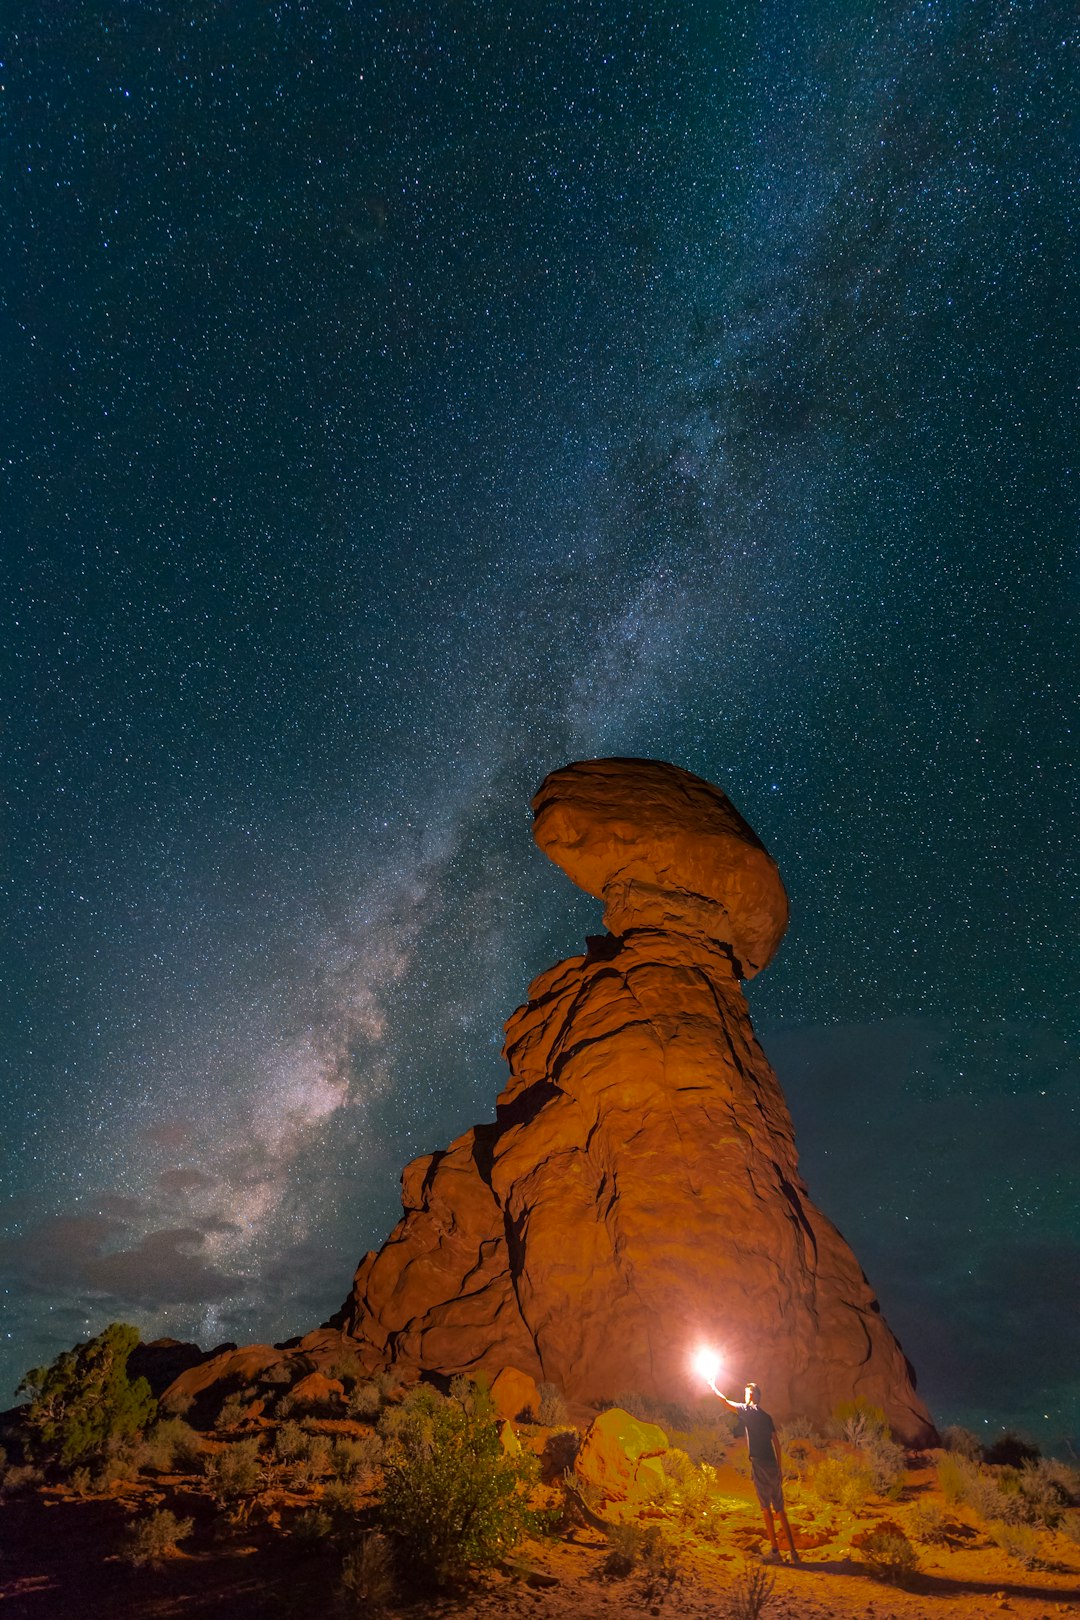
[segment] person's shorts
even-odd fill
[[[780,1467],[773,1461],[759,1461],[750,1458],[752,1481],[761,1507],[781,1512],[784,1508]]]

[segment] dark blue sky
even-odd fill
[[[755,1018],[790,1098],[811,1192],[855,1246],[942,1422],[1021,1423],[1047,1439],[1080,1431],[1077,1198],[1076,495],[1070,413],[1075,376],[1075,44],[1055,3],[825,5],[160,4],[47,7],[13,40],[3,71],[8,116],[3,651],[5,999],[1,1048],[5,1389],[29,1365],[117,1316],[202,1341],[280,1336],[320,1321],[345,1295],[356,1259],[392,1225],[402,1163],[493,1112],[502,1025],[537,971],[577,949],[599,912],[531,847],[527,799],[547,770],[572,758],[614,753],[671,758],[726,788],[779,860],[794,910],[781,956],[751,991]]]

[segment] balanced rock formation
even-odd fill
[[[810,1201],[798,1173],[791,1120],[780,1088],[755,1038],[740,983],[767,965],[787,924],[787,900],[776,865],[723,793],[682,769],[655,761],[609,759],[572,764],[547,776],[534,800],[536,842],[577,884],[604,901],[608,933],[540,976],[505,1027],[510,1079],[498,1100],[496,1122],[473,1127],[445,1150],[414,1160],[402,1174],[404,1216],[381,1249],[365,1255],[335,1325],[351,1337],[365,1365],[447,1373],[515,1368],[581,1402],[631,1389],[666,1400],[702,1392],[689,1361],[698,1344],[709,1342],[723,1356],[722,1384],[738,1395],[746,1378],[762,1384],[765,1404],[779,1421],[799,1413],[821,1423],[839,1402],[860,1396],[883,1408],[898,1436],[916,1443],[934,1434],[911,1371],[849,1246]]]

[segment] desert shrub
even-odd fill
[[[309,1438],[307,1434],[295,1420],[289,1419],[278,1426],[273,1439],[273,1448],[276,1455],[281,1461],[288,1463],[306,1454]]]
[[[834,1503],[852,1512],[858,1511],[872,1493],[873,1481],[871,1472],[863,1459],[857,1456],[841,1455],[824,1457],[809,1476],[808,1484],[824,1501]]]
[[[301,1442],[287,1462],[287,1479],[291,1489],[304,1490],[331,1471],[333,1466],[332,1459],[331,1441],[328,1436],[303,1432]]]
[[[323,1485],[319,1503],[324,1510],[330,1513],[337,1525],[346,1521],[356,1513],[356,1485],[341,1479],[332,1479]]]
[[[807,1473],[811,1465],[811,1442],[801,1437],[797,1437],[782,1445],[782,1455],[786,1466],[785,1477],[795,1477],[801,1480]]]
[[[338,1379],[347,1393],[363,1379],[363,1370],[359,1361],[355,1354],[350,1352],[345,1352],[327,1369],[328,1377]]]
[[[159,1564],[168,1556],[177,1552],[179,1542],[191,1534],[194,1522],[191,1518],[179,1519],[169,1510],[161,1509],[138,1521],[125,1538],[120,1555],[127,1562],[137,1567]]]
[[[190,1411],[194,1403],[194,1396],[186,1392],[169,1390],[161,1397],[159,1407],[167,1416],[184,1418]]]
[[[605,1502],[605,1494],[601,1486],[595,1481],[583,1478],[578,1478],[568,1469],[563,1476],[564,1484],[578,1495],[586,1506],[595,1512],[599,1512]]]
[[[371,1449],[364,1441],[341,1436],[333,1441],[330,1454],[330,1465],[335,1475],[342,1480],[349,1481],[359,1480],[373,1471],[371,1460]]]
[[[61,1353],[49,1367],[30,1369],[21,1381],[16,1392],[31,1397],[24,1419],[40,1452],[67,1467],[101,1454],[110,1440],[139,1434],[152,1419],[158,1406],[144,1377],[131,1381],[127,1373],[128,1358],[140,1339],[137,1329],[127,1324],[113,1323],[96,1337]]]
[[[380,1613],[392,1599],[395,1589],[392,1553],[387,1537],[378,1532],[368,1532],[346,1554],[343,1561],[339,1587],[339,1597],[344,1610],[364,1617]]]
[[[732,1431],[726,1423],[708,1425],[699,1424],[678,1436],[679,1443],[695,1464],[707,1463],[715,1467],[725,1460],[728,1446],[732,1438]]]
[[[801,1415],[796,1415],[780,1427],[778,1431],[782,1446],[786,1448],[794,1441],[803,1440],[820,1449],[824,1443],[824,1439],[809,1418]]]
[[[1064,1515],[1059,1528],[1062,1534],[1073,1543],[1080,1546],[1080,1513],[1069,1512]]]
[[[239,1392],[234,1392],[225,1399],[215,1420],[215,1429],[222,1430],[236,1427],[246,1419],[252,1396]]]
[[[1043,1567],[1040,1538],[1032,1526],[1025,1524],[1011,1524],[1001,1521],[992,1521],[987,1526],[988,1533],[993,1541],[1026,1569],[1037,1569]]]
[[[514,1547],[524,1534],[538,1530],[543,1520],[529,1505],[529,1488],[537,1474],[536,1459],[525,1455],[510,1457],[503,1451],[497,1423],[469,1409],[476,1402],[444,1401],[428,1390],[400,1408],[406,1421],[386,1435],[379,1503],[380,1527],[393,1539],[408,1569],[421,1583],[442,1587],[458,1582],[472,1566],[488,1566]]]
[[[79,1497],[85,1497],[93,1493],[93,1481],[92,1470],[81,1464],[72,1471],[69,1481],[71,1488]]]
[[[569,1417],[568,1408],[561,1392],[555,1384],[545,1381],[538,1386],[539,1402],[536,1411],[536,1419],[541,1425],[554,1428],[567,1423]]]
[[[735,1579],[728,1595],[726,1613],[729,1620],[757,1620],[764,1613],[772,1598],[775,1587],[775,1576],[761,1565],[748,1564]]]
[[[334,1522],[330,1512],[321,1506],[310,1507],[297,1516],[292,1525],[292,1534],[299,1546],[309,1550],[324,1545],[334,1533]]]
[[[1017,1487],[1022,1506],[1022,1515],[1025,1522],[1051,1529],[1056,1528],[1072,1500],[1070,1473],[1064,1466],[1047,1459],[1026,1460],[1017,1475]]]
[[[879,1494],[896,1498],[902,1489],[905,1473],[905,1454],[902,1447],[898,1445],[885,1433],[878,1432],[872,1435],[861,1449],[869,1467],[874,1490]]]
[[[679,1579],[680,1569],[679,1550],[660,1525],[653,1524],[645,1528],[642,1534],[638,1557],[643,1579],[641,1596],[645,1606],[651,1606]]]
[[[860,1397],[839,1403],[832,1413],[833,1424],[838,1435],[856,1448],[863,1449],[876,1437],[883,1436],[891,1439],[891,1432],[883,1409],[873,1405],[864,1398]]]
[[[601,1574],[611,1578],[622,1578],[630,1574],[635,1567],[641,1550],[643,1534],[639,1527],[631,1523],[613,1523],[608,1530],[608,1550],[601,1567]]]
[[[194,1466],[200,1458],[205,1448],[201,1435],[181,1418],[171,1417],[159,1420],[149,1432],[138,1456],[140,1466],[152,1468],[159,1472],[169,1472]]]
[[[908,1520],[912,1534],[916,1540],[928,1544],[941,1544],[947,1541],[944,1516],[938,1503],[932,1502],[917,1502],[912,1509]]]
[[[694,1465],[688,1454],[680,1448],[673,1447],[664,1452],[660,1459],[664,1473],[672,1479],[680,1483],[684,1481],[694,1473]]]
[[[33,1464],[12,1464],[7,1467],[0,1479],[0,1495],[15,1495],[27,1492],[44,1483],[45,1477],[43,1470]]]
[[[221,1505],[234,1502],[258,1489],[262,1478],[262,1464],[259,1436],[253,1436],[231,1444],[205,1457],[204,1472],[212,1497]]]
[[[715,1489],[716,1471],[707,1465],[695,1470],[692,1466],[677,1485],[673,1504],[678,1518],[685,1524],[697,1523],[707,1512]]]
[[[464,1374],[457,1375],[450,1381],[449,1398],[455,1402],[470,1416],[481,1422],[493,1421],[496,1417],[496,1408],[490,1392],[490,1381],[486,1373],[479,1371],[471,1378]],[[411,1398],[417,1395],[418,1391],[411,1391],[404,1403],[407,1409]]]
[[[973,1481],[978,1478],[978,1466],[961,1452],[947,1452],[938,1460],[937,1471],[939,1487],[945,1501],[952,1506],[966,1504],[972,1488]]]
[[[367,1381],[356,1384],[349,1393],[347,1400],[347,1411],[351,1417],[360,1419],[377,1417],[385,1403],[384,1392],[377,1381]]]
[[[999,1521],[1016,1525],[1037,1516],[1041,1488],[1033,1487],[1031,1497],[1025,1497],[1022,1487],[1023,1474],[1019,1469],[1001,1469],[992,1471],[957,1455],[941,1457],[938,1467],[939,1482],[946,1502],[965,1506],[986,1522]]]
[[[941,1433],[942,1446],[946,1451],[957,1454],[974,1463],[982,1459],[982,1445],[975,1434],[959,1425],[952,1425],[945,1428]]]
[[[561,1475],[572,1468],[581,1444],[581,1436],[576,1429],[567,1427],[556,1431],[548,1436],[544,1451],[544,1458],[548,1471],[548,1477]]]
[[[901,1530],[881,1525],[860,1546],[860,1556],[875,1577],[892,1584],[903,1585],[917,1572],[919,1565],[917,1550]]]
[[[611,1400],[605,1403],[605,1407],[621,1409],[641,1421],[653,1421],[653,1409],[647,1397],[636,1392],[630,1391],[624,1391]]]
[[[1025,1462],[1037,1460],[1040,1456],[1039,1447],[1014,1431],[1006,1430],[984,1451],[984,1460],[991,1465],[1003,1465],[1019,1467]]]

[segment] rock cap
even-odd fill
[[[574,762],[548,774],[533,799],[535,842],[577,885],[606,903],[605,922],[616,933],[643,926],[678,928],[682,916],[686,931],[703,932],[731,947],[741,977],[751,978],[771,961],[788,922],[789,904],[775,861],[726,795],[707,781],[673,764],[647,759],[613,758]]]

